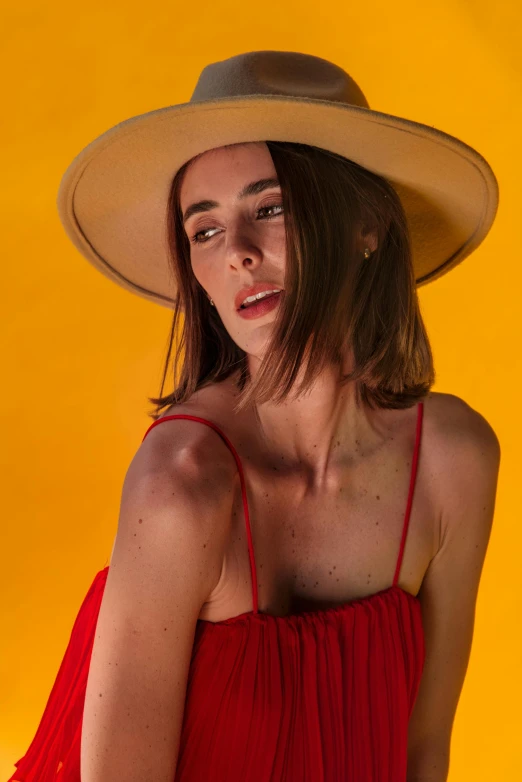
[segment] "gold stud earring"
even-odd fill
[[[366,247],[364,251],[364,258],[367,259],[370,257],[371,253],[371,252],[370,248]]]

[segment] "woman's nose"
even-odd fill
[[[252,233],[245,224],[227,228],[226,245],[226,255],[228,260],[232,263],[236,264],[241,264],[247,261],[251,264],[262,261],[263,254],[262,250]]]

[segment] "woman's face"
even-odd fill
[[[247,318],[241,316],[235,299],[240,294],[241,301],[250,293],[242,289],[260,282],[265,290],[283,289],[285,269],[285,232],[281,190],[277,182],[277,174],[267,146],[263,141],[238,145],[230,149],[220,148],[206,152],[190,166],[185,176],[180,193],[180,202],[185,231],[190,242],[191,263],[194,275],[213,302],[227,331],[238,346],[249,354],[260,356],[277,311],[278,302],[283,294],[274,297],[272,308],[262,314]],[[241,198],[240,193],[247,185],[269,179],[275,180],[271,185]]]

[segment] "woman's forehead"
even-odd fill
[[[189,201],[219,198],[219,193],[231,193],[234,197],[239,195],[243,188],[256,180],[267,179],[273,180],[272,186],[276,187],[279,183],[273,161],[267,146],[263,141],[255,144],[241,145],[241,149],[234,149],[221,147],[207,151],[200,156],[189,166],[183,179],[180,191],[180,200],[182,209],[186,208]]]

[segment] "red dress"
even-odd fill
[[[169,415],[155,421],[145,434],[164,421],[182,417],[212,426],[232,451],[240,474],[252,578],[253,610],[219,622],[198,619],[190,666],[175,782],[397,782],[407,782],[407,726],[418,692],[425,656],[421,607],[418,598],[397,585],[407,532],[415,482],[422,426],[423,402],[418,405],[416,438],[403,531],[392,585],[378,593],[331,608],[278,617],[258,612],[256,570],[243,471],[237,452],[224,433],[211,421],[190,415]],[[65,654],[33,741],[8,782],[80,782],[80,742],[86,684],[98,613],[109,568],[98,571],[76,617]]]

